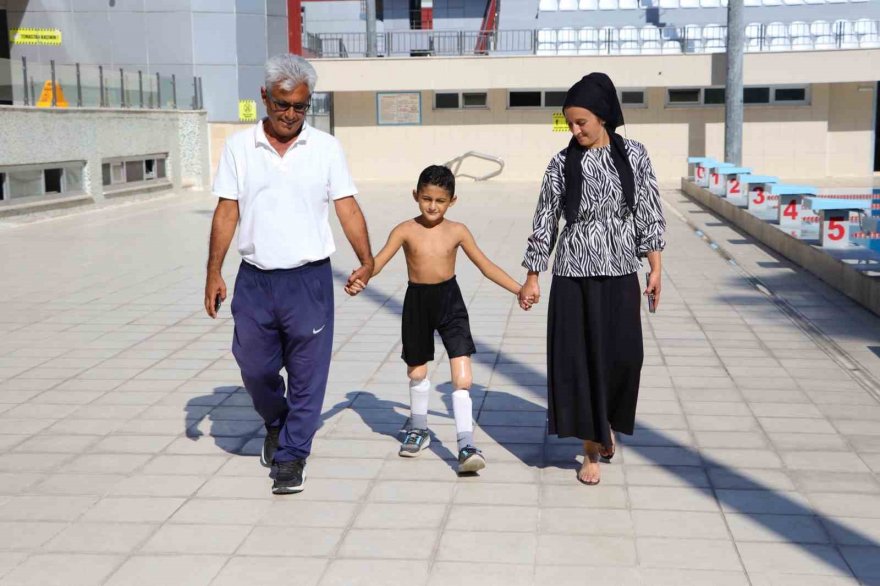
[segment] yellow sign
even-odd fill
[[[553,126],[552,128],[553,132],[569,132],[569,128],[566,119],[562,113],[553,113]]]
[[[9,42],[14,45],[22,44],[27,45],[50,45],[57,46],[62,44],[62,35],[61,31],[57,29],[39,28],[20,28],[18,29],[9,29]]]
[[[239,119],[243,122],[253,122],[257,120],[257,106],[255,100],[239,100]]]
[[[51,80],[47,80],[44,84],[42,91],[36,105],[38,107],[52,107],[52,85]],[[65,98],[61,85],[56,81],[55,85],[56,97],[56,107],[64,108],[68,108],[68,103]]]

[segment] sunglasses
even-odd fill
[[[268,92],[266,94],[273,112],[282,113],[292,108],[297,113],[302,114],[307,112],[311,106],[310,102],[300,103],[289,103],[277,100]]]

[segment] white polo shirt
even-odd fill
[[[277,269],[292,268],[326,258],[336,250],[329,223],[330,201],[357,194],[357,190],[351,178],[342,148],[336,138],[305,123],[298,138],[281,157],[268,141],[261,120],[252,128],[237,133],[228,138],[219,162],[212,193],[221,198],[238,200],[239,210],[238,250],[244,260],[262,269]]]

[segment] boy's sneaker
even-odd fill
[[[272,489],[272,493],[281,495],[298,493],[302,491],[304,487],[305,477],[304,469],[306,463],[305,459],[298,459],[296,460],[280,462],[275,462],[276,472],[275,478]]]
[[[281,425],[277,427],[266,425],[266,435],[260,457],[260,461],[261,465],[268,468],[272,463],[279,444],[279,437],[281,429]]]
[[[427,429],[410,429],[407,433],[402,442],[399,452],[399,456],[404,457],[416,457],[431,444],[430,435]]]
[[[485,468],[486,462],[480,450],[473,446],[469,445],[460,450],[458,456],[458,473],[473,473]]]

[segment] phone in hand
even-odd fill
[[[656,313],[655,297],[654,292],[647,293],[648,301],[648,309],[650,313]],[[649,273],[645,275],[646,279],[646,287],[650,286],[650,275]]]
[[[221,297],[218,293],[215,297],[214,307],[215,311],[215,313],[219,312],[221,305],[222,302]]]

